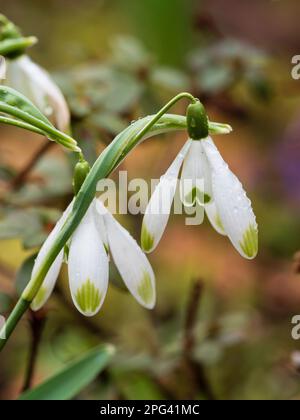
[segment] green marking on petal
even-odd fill
[[[107,253],[108,256],[109,253],[109,245],[107,243],[103,243],[104,248],[106,253]]]
[[[204,194],[204,204],[206,204],[210,202],[211,200],[211,198],[209,194],[205,193]]]
[[[40,307],[44,303],[46,296],[47,291],[46,287],[42,286],[41,286],[38,292],[33,301],[32,306],[36,308]]]
[[[217,213],[215,217],[215,223],[217,227],[221,230],[225,232],[225,230],[221,219],[219,214]]]
[[[145,224],[142,225],[141,238],[141,244],[144,251],[147,252],[151,251],[153,247],[154,243],[154,239],[153,235],[150,234],[145,225]]]
[[[212,200],[211,199],[210,195],[201,191],[196,187],[193,187],[191,191],[185,196],[185,203],[192,206],[193,205],[195,205],[196,201],[197,200],[199,204],[206,204],[210,202]]]
[[[256,256],[258,248],[258,232],[256,226],[252,224],[250,224],[248,228],[243,235],[243,239],[239,243],[243,251],[248,258],[253,258]]]
[[[90,280],[88,279],[77,291],[76,296],[75,298],[77,303],[81,310],[85,313],[94,313],[100,304],[101,300],[101,294],[100,292]]]
[[[143,278],[142,279],[138,287],[137,291],[142,300],[146,303],[144,304],[149,304],[153,301],[154,293],[152,285],[151,278],[148,272],[144,272]]]

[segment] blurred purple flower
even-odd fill
[[[276,149],[275,156],[275,161],[279,171],[281,178],[284,190],[290,198],[300,204],[300,115],[298,115],[289,125],[283,136],[282,140]]]

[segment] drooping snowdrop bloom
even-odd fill
[[[45,116],[61,131],[66,131],[69,129],[70,117],[70,113],[63,94],[47,72],[35,63],[26,55],[21,55],[20,57],[13,59],[8,59],[6,63],[6,77],[5,84],[22,93],[36,105]]]
[[[100,200],[94,199],[88,210],[73,235],[69,242],[68,263],[69,284],[73,301],[77,309],[86,316],[93,316],[100,310],[107,292],[109,276],[109,252],[125,284],[131,293],[140,304],[149,309],[154,307],[156,297],[155,292],[155,279],[153,271],[149,262],[145,255],[134,239],[130,235],[114,218],[108,211]],[[52,265],[42,285],[31,306],[33,310],[38,310],[44,305],[54,288],[64,257],[64,251],[61,251]],[[70,214],[72,207],[71,203],[43,245],[38,255],[33,269],[32,276],[37,272],[43,259],[53,244],[58,233]]]
[[[196,139],[189,138],[184,146],[160,181],[151,198],[146,209],[143,221],[141,237],[141,244],[145,252],[151,252],[156,248],[162,236],[166,226],[175,194],[176,186],[181,168],[180,193],[184,206],[192,206],[199,205],[204,207],[205,212],[213,227],[222,235],[226,235],[240,254],[247,259],[252,259],[256,256],[258,248],[258,233],[256,219],[251,206],[251,202],[247,197],[242,185],[236,176],[232,173],[223,159],[207,131],[202,129],[201,135]]]

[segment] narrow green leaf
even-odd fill
[[[10,110],[14,116],[21,118],[22,114],[25,113],[39,120],[40,120],[49,125],[52,126],[51,122],[42,114],[36,106],[23,95],[15,90],[7,86],[0,86],[0,112],[3,108],[3,113],[9,113]],[[16,111],[21,113],[17,115]]]
[[[51,123],[41,112],[36,106],[23,95],[10,87],[4,86],[0,86],[0,113],[6,114],[23,122],[23,128],[30,130],[32,125],[35,128],[31,131],[38,132],[43,132],[48,139],[52,140],[73,151],[80,151],[76,141],[68,135],[56,129]],[[7,121],[1,121],[13,125],[12,118]],[[15,126],[20,126],[17,121]]]
[[[35,388],[24,393],[19,398],[19,400],[67,400],[72,398],[75,396],[91,382],[95,379],[98,374],[106,367],[111,358],[114,353],[114,348],[110,345],[101,345],[92,350],[79,359],[69,364],[60,372],[44,382]]]

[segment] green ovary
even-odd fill
[[[243,239],[239,243],[243,251],[247,257],[252,258],[257,254],[258,246],[258,232],[256,227],[252,224],[250,224],[248,228],[245,232],[243,236]]]
[[[146,272],[145,272],[141,281],[138,287],[137,291],[142,300],[147,304],[149,304],[152,302],[154,293],[153,289],[150,275]]]
[[[100,304],[101,300],[101,294],[99,291],[92,282],[88,279],[77,291],[76,296],[75,298],[77,303],[81,310],[85,313],[92,313],[96,311]]]
[[[153,235],[151,235],[144,224],[142,225],[141,240],[141,244],[144,251],[148,252],[151,250],[152,250],[154,243],[154,239]]]

